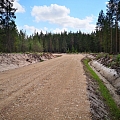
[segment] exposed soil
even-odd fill
[[[120,54],[118,55],[110,55],[107,53],[100,53],[98,54],[94,54],[90,55],[93,56],[95,60],[96,60],[103,65],[111,69],[114,69],[120,77]]]
[[[85,66],[84,68],[86,76],[88,86],[87,84],[87,87],[88,95],[90,103],[90,111],[92,115],[92,120],[111,120],[111,117],[109,113],[109,109],[105,103],[105,102],[102,96],[101,95],[101,94],[98,89],[99,89],[98,83],[93,79],[87,70]]]
[[[117,105],[120,107],[120,96],[119,92],[120,84],[120,78],[119,74],[116,69],[108,68],[107,64],[111,62],[109,61],[107,61],[106,56],[96,60],[96,56],[90,55],[85,55],[92,60],[90,63],[90,65],[92,68],[97,74],[106,86],[111,94]],[[91,111],[93,119],[93,120],[106,119],[112,120],[111,119],[111,117],[109,113],[109,108],[105,105],[105,101],[104,100],[100,94],[98,90],[98,86],[95,80],[92,79],[88,73],[87,71],[86,73],[87,77],[88,85],[89,98],[91,107]]]
[[[86,56],[92,60],[90,63],[90,64],[99,76],[101,78],[108,89],[113,97],[113,98],[116,102],[119,107],[120,107],[120,80],[119,65],[120,60],[118,59],[120,55],[114,55],[114,58],[112,54],[111,56],[108,54],[104,54],[103,53],[96,55],[97,54],[89,55]]]
[[[90,108],[90,104],[88,99],[87,90],[87,85],[86,76],[85,76],[82,63],[80,62],[81,60],[84,56],[80,54],[76,55],[64,55],[61,57],[57,57],[57,58],[42,62],[37,63],[11,70],[2,72],[0,74],[0,120],[91,120]]]
[[[5,53],[1,53],[0,56],[0,72],[13,69],[21,67],[35,63],[40,62],[51,59],[56,57],[57,56],[50,53],[32,53],[24,54],[18,53],[20,54],[16,53],[18,54],[14,53],[7,53],[9,54]]]

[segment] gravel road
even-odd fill
[[[80,62],[83,57],[83,55],[79,54],[77,55],[64,55],[60,57],[43,62],[38,63],[23,67],[16,69],[3,72],[0,73],[0,120],[91,120],[90,113],[90,104],[87,96],[87,92],[86,88],[87,88],[86,76],[85,76],[82,63]]]

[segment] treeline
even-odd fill
[[[96,30],[90,34],[83,33],[79,31],[75,33],[71,32],[67,32],[65,31],[60,33],[52,34],[54,33],[49,33],[43,34],[42,31],[40,33],[36,32],[32,35],[31,36],[27,36],[25,31],[22,30],[18,31],[14,21],[15,15],[14,16],[15,10],[14,8],[10,9],[7,9],[6,2],[11,2],[8,0],[1,0],[5,2],[0,3],[2,9],[0,9],[0,25],[1,23],[0,30],[0,52],[58,52],[62,53],[81,52],[101,52],[116,53],[120,53],[120,23],[119,25],[120,19],[120,0],[109,0],[108,4],[107,5],[107,10],[105,15],[102,9],[99,14],[98,19],[96,26]],[[8,8],[12,6],[11,4]]]
[[[76,33],[69,32],[68,34],[65,30],[63,33],[57,34],[48,33],[44,34],[42,32],[40,33],[33,33],[35,34],[28,37],[25,32],[21,30],[19,31],[18,32],[17,27],[14,20],[16,17],[15,18],[15,13],[16,9],[14,8],[13,7],[13,0],[1,0],[0,5],[0,52],[60,52],[64,53],[69,52],[92,52],[98,52],[99,50],[99,45],[98,41],[96,41],[94,37],[95,35],[95,33],[89,34],[85,34],[80,32],[80,31]]]
[[[99,52],[99,44],[97,40],[95,38],[95,33],[89,34],[82,33],[81,31],[80,31],[76,33],[69,32],[68,34],[65,30],[63,33],[55,34],[49,33],[43,34],[42,31],[39,33],[38,32],[33,35],[32,35],[28,37],[25,32],[21,30],[19,33],[16,28],[15,30],[11,30],[10,35],[10,41],[11,41],[9,45],[10,45],[9,49],[11,50],[7,51],[8,50],[6,45],[8,41],[6,41],[8,40],[3,38],[5,38],[4,34],[3,36],[0,36],[0,51],[3,52],[58,52],[62,53],[77,52]]]
[[[98,40],[100,44],[100,51],[111,53],[120,53],[120,0],[109,0],[109,2],[107,4],[107,10],[105,15],[102,9],[99,14],[97,23],[96,28],[96,37]]]

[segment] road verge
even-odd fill
[[[84,68],[86,72],[88,84],[89,99],[91,104],[91,112],[93,116],[93,119],[106,119],[119,120],[120,118],[120,110],[115,102],[112,97],[109,91],[106,86],[105,86],[103,82],[93,70],[89,65],[88,62],[89,64],[89,59],[87,58],[86,60],[86,58],[82,60],[84,64]]]

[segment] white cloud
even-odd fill
[[[13,7],[17,9],[17,11],[15,12],[20,13],[24,13],[25,12],[25,8],[21,5],[20,6],[19,0],[15,0],[13,3]]]
[[[59,33],[66,31],[68,31],[68,29],[67,28],[63,28],[59,29],[61,28],[50,29],[50,30],[46,27],[45,27],[41,29],[40,29],[33,26],[25,25],[24,24],[23,29],[25,29],[28,35],[30,35],[36,32],[40,33],[42,31],[43,34],[46,34],[46,32]]]
[[[105,3],[107,6],[109,2],[105,2]]]
[[[79,18],[72,17],[68,14],[70,14],[70,9],[66,8],[65,6],[61,6],[56,4],[52,4],[49,6],[34,6],[31,13],[32,16],[35,17],[36,22],[44,21],[48,21],[49,23],[56,24],[63,28],[67,28],[78,29],[84,29],[88,31],[91,31],[95,29],[95,25],[93,24],[92,23],[94,19],[94,16],[87,17],[83,19],[79,19]]]
[[[68,30],[67,28],[63,28],[59,29],[61,28],[57,28],[55,29],[51,29],[51,32],[54,33],[60,33],[65,31],[69,31]]]
[[[40,20],[47,21],[48,20],[52,22],[54,18],[55,20],[60,18],[63,17],[63,18],[69,14],[70,12],[70,10],[64,6],[60,6],[56,4],[51,4],[51,6],[34,6],[31,13],[32,15],[33,16],[34,16],[37,22],[42,21]]]
[[[24,29],[26,30],[29,35],[30,35],[36,32],[40,33],[41,31],[45,34],[48,29],[49,28],[44,27],[43,29],[35,28],[34,26],[24,25]]]

